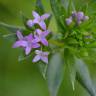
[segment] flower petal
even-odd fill
[[[23,37],[22,33],[18,30],[16,33],[17,36],[20,41],[21,39],[22,41]]]
[[[33,11],[32,14],[34,17],[35,18],[40,18],[39,14],[35,11]]]
[[[37,43],[33,43],[32,46],[32,48],[39,48],[40,46],[41,45]]]
[[[31,32],[29,35],[25,37],[27,40],[28,41],[32,41],[33,39],[33,34]]]
[[[42,44],[45,44],[43,45],[48,46],[48,41],[44,38],[41,39]]]
[[[25,54],[27,55],[31,52],[32,48],[28,46],[25,48]]]
[[[39,22],[40,27],[44,30],[46,30],[46,25],[44,21],[40,21],[42,22]]]
[[[50,32],[49,31],[49,30],[47,30],[42,33],[45,38]]]
[[[39,50],[35,50],[35,53],[39,55],[40,54],[43,52]]]
[[[47,56],[49,55],[49,52],[43,52],[44,55]]]
[[[41,16],[42,21],[43,20],[44,20],[50,17],[50,14],[47,14],[47,13]]]
[[[42,61],[48,64],[48,57],[46,57],[42,56],[41,59]]]
[[[41,35],[42,31],[39,29],[37,29],[35,30],[38,35]]]
[[[36,43],[40,41],[39,37],[36,35],[34,35],[34,39],[31,41],[34,43]]]
[[[38,24],[39,23],[38,18],[35,18],[33,21],[34,24]]]
[[[27,46],[27,42],[25,41],[19,40],[21,41],[16,41],[14,45],[13,44],[13,48],[22,47],[26,47]]]
[[[28,20],[27,22],[27,26],[30,27],[32,27],[34,24],[32,20]]]
[[[33,58],[32,62],[36,62],[40,60],[40,56],[38,55],[37,55]]]

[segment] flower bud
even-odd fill
[[[70,25],[72,22],[72,17],[68,18],[65,19],[67,20],[65,20],[67,25]]]
[[[77,22],[78,26],[79,25],[83,22],[79,20]]]
[[[27,26],[31,28],[34,24],[32,20],[28,20],[27,22]]]
[[[77,16],[77,15],[76,11],[73,11],[72,14],[72,18],[78,17]]]
[[[89,20],[89,16],[84,16],[83,20],[85,20],[83,21]]]
[[[77,15],[77,20],[83,20],[84,16],[84,13],[82,12],[78,12]]]

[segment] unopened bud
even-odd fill
[[[70,18],[72,17],[68,18],[65,20],[67,25],[70,25],[72,22],[72,18]]]
[[[85,20],[83,21],[89,20],[89,16],[84,16],[83,20]]]
[[[77,19],[79,20],[83,20],[84,16],[84,13],[82,12],[78,12],[77,15]]]
[[[32,20],[28,20],[27,22],[27,26],[30,27],[32,27],[34,25]]]

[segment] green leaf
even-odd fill
[[[23,52],[20,56],[19,54],[18,61],[20,62],[28,59],[32,54],[27,56],[26,57],[24,53]]]
[[[40,72],[45,80],[46,80],[46,74],[48,65],[42,62],[40,62],[37,64],[37,68],[38,67]]]
[[[78,82],[88,91],[91,96],[96,96],[96,93],[94,87],[92,83],[91,78],[89,74],[89,71],[87,67],[81,59],[76,58],[75,61],[76,59],[76,64],[75,62],[77,74],[76,75]]]
[[[75,39],[71,37],[72,38],[69,38],[65,39],[65,43],[70,45],[74,45],[78,44],[78,41]]]
[[[70,77],[73,90],[74,91],[75,90],[75,86],[76,76],[76,72],[75,67],[71,65],[72,66],[69,66]]]
[[[86,47],[91,48],[96,48],[96,42],[92,42],[94,43],[87,44]]]
[[[64,51],[64,59],[67,69],[69,73],[70,79],[72,86],[74,92],[75,89],[75,84],[76,76],[75,63],[74,57],[71,51],[67,48],[65,48]]]
[[[63,59],[60,53],[57,53],[52,56],[48,66],[47,73],[47,78],[49,89],[51,96],[57,96],[58,91],[63,78],[64,72],[64,64]]]
[[[23,12],[20,12],[20,16],[22,21],[23,21],[23,24],[26,25],[24,26],[28,28],[27,24],[26,24],[28,19],[30,19],[24,15]]]
[[[2,35],[3,38],[7,40],[11,40],[9,41],[13,40],[12,41],[16,40],[16,33],[12,33],[10,34]]]
[[[63,19],[65,18],[61,19],[61,18],[64,14],[64,18],[66,13],[66,12],[64,8],[62,6],[60,0],[56,1],[58,0],[50,0],[51,7],[57,22],[57,24],[59,31],[61,31],[63,33],[65,29],[66,31],[64,24],[65,23],[61,21],[65,21]],[[59,6],[59,4],[60,4],[60,5]]]
[[[73,12],[71,11],[75,11],[75,7],[73,3],[73,0],[68,0],[67,2],[69,3],[68,6],[68,15],[71,15],[69,14]],[[69,1],[70,2],[68,2],[68,1]]]
[[[2,31],[2,37],[9,40],[16,40],[16,34],[17,30],[20,30],[21,32],[26,29],[22,28],[24,27],[15,26],[6,24],[2,22],[0,22],[0,29],[4,29],[2,30],[7,31],[7,29],[9,33],[5,34],[4,35]]]
[[[36,0],[36,11],[41,15],[45,13],[44,6],[43,8],[42,0]]]
[[[11,33],[16,33],[17,30],[24,30],[24,28],[22,27],[10,25],[6,24],[2,22],[0,22],[0,28],[2,28],[7,29],[10,33],[13,32]]]

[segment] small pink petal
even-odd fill
[[[25,49],[25,54],[28,55],[31,51],[32,48],[27,46]]]
[[[19,40],[22,40],[23,38],[23,37],[22,33],[18,30],[16,33]]]
[[[40,29],[36,29],[36,33],[39,35],[41,35],[42,31]]]
[[[27,46],[27,42],[25,41],[21,41],[23,40],[19,41],[16,41],[14,45],[13,44],[13,48],[22,47],[26,47]]]
[[[28,41],[32,41],[33,39],[33,34],[31,32],[29,35],[25,37]]]
[[[32,62],[36,62],[40,60],[40,56],[38,55],[37,55],[33,58]]]
[[[31,41],[34,43],[40,42],[40,40],[38,36],[36,35],[34,35],[34,39]]]
[[[46,30],[46,25],[44,21],[40,21],[42,22],[39,22],[40,27],[44,30]]]
[[[48,57],[46,57],[42,56],[41,59],[42,61],[48,64]]]
[[[50,33],[49,30],[47,30],[43,32],[43,36],[45,37]]]
[[[39,22],[38,18],[35,18],[33,21],[34,24],[38,24]]]
[[[34,17],[35,18],[40,18],[39,14],[35,11],[33,11],[32,14]]]
[[[35,50],[35,53],[39,55],[40,54],[43,52],[39,50]]]
[[[33,43],[32,46],[32,48],[39,48],[40,46],[41,45],[37,43]]]
[[[48,41],[44,38],[41,39],[42,44],[45,44],[43,45],[48,46]]]
[[[43,20],[44,20],[50,17],[50,14],[47,14],[47,13],[41,16],[42,21]]]
[[[47,56],[49,55],[49,52],[43,52],[44,55]]]

